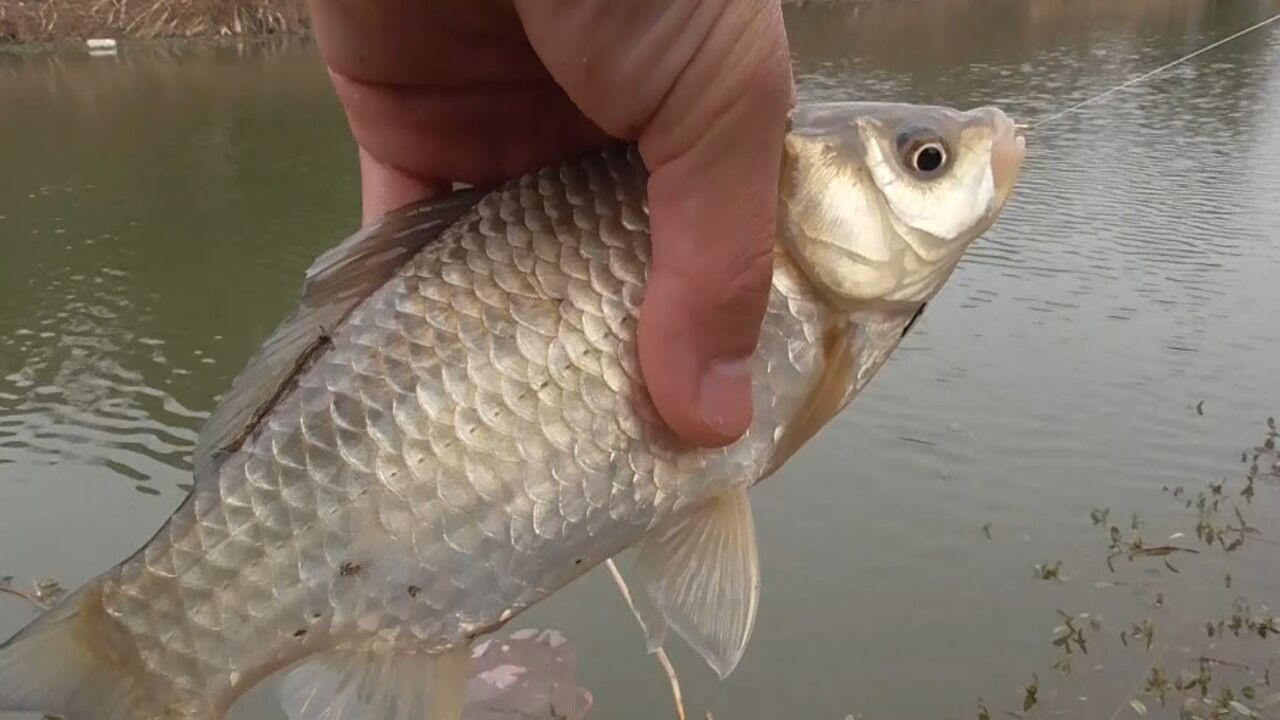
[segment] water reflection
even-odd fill
[[[100,268],[93,274],[81,274],[67,264],[26,282],[26,295],[39,299],[27,307],[34,311],[19,319],[0,342],[0,353],[21,362],[3,378],[4,394],[0,398],[0,462],[14,462],[25,457],[28,462],[53,465],[65,461],[105,465],[112,473],[143,483],[155,475],[170,477],[173,468],[185,468],[185,455],[195,438],[190,426],[203,415],[185,407],[161,388],[148,384],[162,378],[165,385],[172,381],[171,373],[189,372],[172,366],[163,353],[163,341],[140,337],[127,318],[147,312],[127,299],[128,273],[111,267]]]
[[[127,479],[172,478],[174,469],[186,471],[194,435],[212,400],[291,301],[285,288],[296,287],[299,267],[338,236],[353,216],[352,177],[339,153],[317,157],[307,149],[346,141],[340,115],[318,123],[303,109],[332,102],[313,56],[294,45],[258,45],[171,51],[162,46],[111,58],[50,55],[11,58],[0,64],[0,95],[25,111],[0,115],[7,164],[23,171],[0,174],[0,237],[6,252],[0,278],[6,290],[0,302],[0,463],[76,461],[105,465]],[[316,189],[333,197],[316,209],[289,209],[288,194]],[[272,64],[271,84],[244,84],[245,62]]]

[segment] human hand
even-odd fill
[[[553,161],[606,144],[610,136],[635,141],[651,174],[648,186],[653,262],[638,329],[640,365],[653,403],[666,423],[685,441],[702,446],[726,445],[747,430],[752,414],[747,360],[755,348],[771,282],[778,179],[787,112],[794,98],[787,43],[777,0],[309,0],[318,41],[359,148],[365,222],[401,205],[450,190],[452,181],[481,185],[509,178]]]

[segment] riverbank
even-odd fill
[[[305,0],[0,0],[0,47],[56,43],[94,38],[143,39],[208,37],[251,37],[306,33],[310,27]]]

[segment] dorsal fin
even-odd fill
[[[203,427],[193,455],[196,482],[213,474],[226,456],[237,448],[259,423],[293,379],[327,343],[330,335],[355,306],[388,281],[395,271],[436,238],[485,195],[486,190],[466,189],[396,209],[319,256],[307,271],[299,303],[268,338],[236,378]]]

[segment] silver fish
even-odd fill
[[[0,647],[0,708],[60,713],[74,720],[217,720],[246,689],[285,668],[284,706],[294,720],[459,718],[472,643],[613,555],[637,545],[637,611],[654,647],[671,627],[723,677],[739,663],[754,625],[760,574],[747,489],[779,468],[865,386],[945,281],[968,246],[993,223],[1008,199],[1023,158],[1023,141],[1004,113],[894,104],[836,103],[802,106],[794,112],[785,145],[772,293],[752,366],[754,418],[745,437],[722,449],[691,449],[678,443],[652,407],[636,362],[636,326],[650,260],[644,167],[634,147],[622,145],[525,175],[493,190],[469,190],[398,211],[320,256],[308,272],[300,303],[237,378],[203,430],[194,457],[195,489],[152,539],[134,555],[91,581]]]

